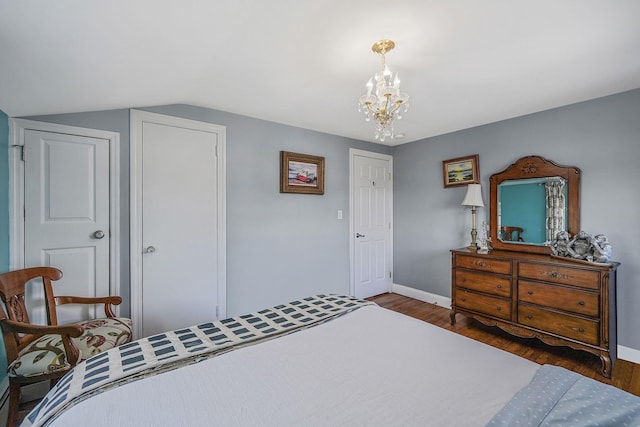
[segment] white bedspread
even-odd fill
[[[50,425],[58,427],[85,426],[335,426],[484,426],[520,388],[529,382],[540,365],[415,319],[375,306],[367,306],[324,324],[273,340],[247,347],[189,366],[125,385],[96,396],[71,408]]]

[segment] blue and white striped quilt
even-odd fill
[[[201,361],[238,348],[271,339],[322,323],[366,305],[373,303],[346,296],[318,295],[249,314],[160,334],[132,342],[97,355],[81,363],[60,380],[26,418],[21,426],[36,427],[48,425],[63,411],[92,396],[123,384]]]

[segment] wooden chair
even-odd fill
[[[120,304],[122,300],[119,296],[88,298],[68,296],[54,296],[51,282],[62,278],[62,271],[51,267],[36,267],[0,274],[0,296],[5,305],[6,311],[0,309],[0,323],[8,361],[9,391],[9,406],[7,426],[12,427],[16,425],[20,400],[21,386],[48,380],[51,386],[79,362],[108,349],[131,341],[131,320],[124,318],[115,317],[111,306]],[[103,304],[106,318],[65,325],[58,325],[57,320],[56,306],[64,304]],[[25,288],[27,283],[31,286],[42,283],[44,290],[48,326],[31,324],[25,304]]]
[[[512,226],[503,226],[500,228],[501,232],[503,241],[511,241],[524,242],[524,240],[521,236],[524,230],[520,227]]]

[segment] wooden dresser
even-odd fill
[[[452,250],[452,300],[451,323],[455,324],[457,312],[476,319],[487,325],[496,326],[516,336],[537,338],[550,345],[561,345],[594,353],[600,357],[602,375],[610,378],[616,358],[616,269],[619,264],[601,265],[573,261],[541,254],[496,250],[486,254],[481,254],[465,249]]]

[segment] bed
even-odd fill
[[[60,381],[25,419],[23,426],[191,426],[200,425],[239,426],[464,426],[507,425],[545,415],[547,402],[535,402],[533,408],[527,390],[533,385],[532,393],[547,395],[545,387],[560,390],[558,400],[569,394],[572,405],[584,398],[579,392],[575,398],[562,387],[571,389],[571,383],[588,380],[580,391],[588,395],[607,396],[602,403],[609,406],[613,398],[617,419],[640,426],[640,398],[559,368],[552,367],[551,380],[538,364],[418,320],[351,297],[319,295],[242,316],[157,335],[114,349],[83,362]],[[578,379],[564,379],[565,373]]]

